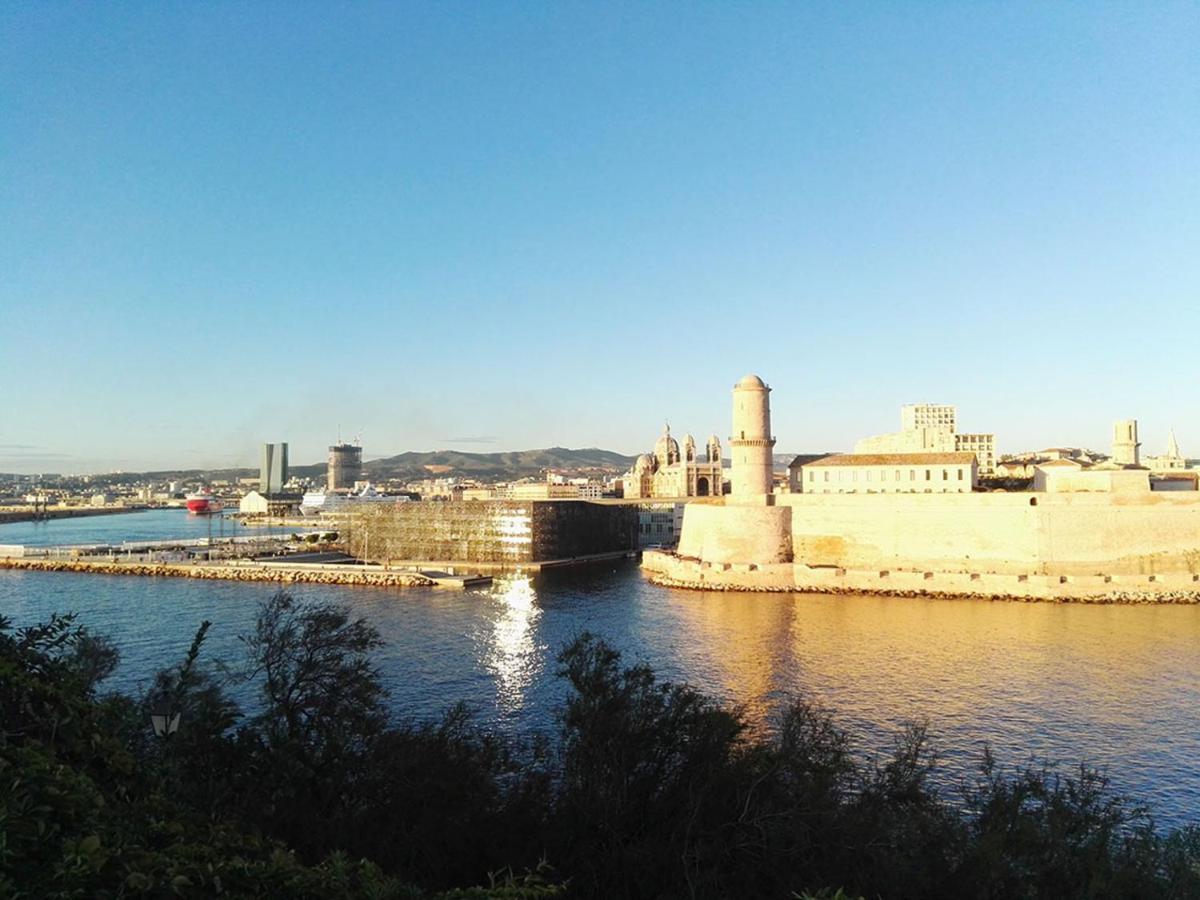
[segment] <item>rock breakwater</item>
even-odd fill
[[[82,573],[108,575],[164,577],[300,584],[355,585],[382,587],[424,587],[436,584],[432,579],[414,572],[362,571],[348,567],[344,570],[288,568],[276,565],[221,565],[197,564],[129,563],[106,561],[29,559],[0,559],[0,570],[15,570]]]

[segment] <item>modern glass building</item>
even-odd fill
[[[638,549],[638,510],[632,506],[573,500],[522,501],[515,500],[459,502],[418,502],[352,512],[348,524],[349,551],[356,557],[372,561],[398,560],[504,563],[537,563]]]

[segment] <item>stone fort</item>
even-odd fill
[[[730,494],[693,500],[686,506],[678,549],[645,552],[642,568],[651,581],[700,589],[942,594],[1041,599],[1200,601],[1200,493],[1135,491],[860,493],[782,493],[774,491],[770,388],[757,375],[746,375],[733,388]]]

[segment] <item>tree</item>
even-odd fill
[[[250,744],[251,765],[243,772],[243,796],[246,814],[314,860],[344,846],[348,821],[355,811],[362,758],[386,727],[382,685],[370,654],[383,644],[376,629],[363,619],[353,619],[347,607],[330,603],[302,603],[282,590],[261,605],[254,632],[241,638],[250,656],[246,677],[259,683],[263,710],[251,720],[252,733],[244,736]]]

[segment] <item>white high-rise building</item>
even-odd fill
[[[908,404],[901,407],[901,431],[869,437],[859,441],[854,448],[854,454],[939,453],[970,452],[975,454],[978,464],[978,475],[987,477],[993,474],[995,469],[995,438],[993,433],[958,433],[956,427],[956,407],[952,405],[930,404]]]
[[[902,431],[914,431],[920,428],[925,428],[941,431],[956,432],[956,407],[952,405],[920,404],[908,404],[901,407]]]

